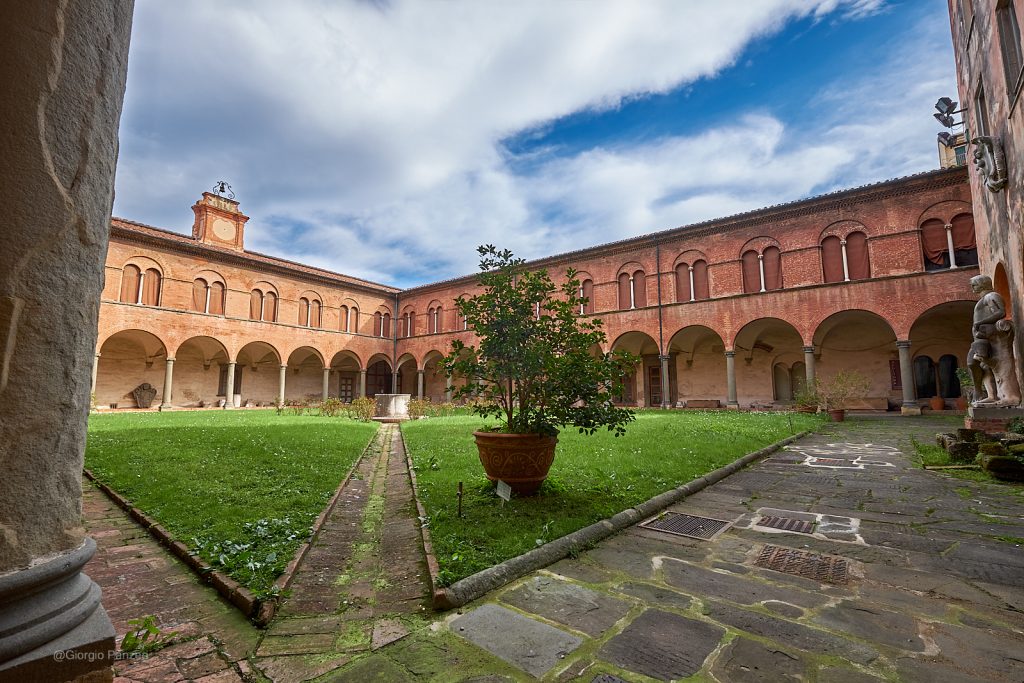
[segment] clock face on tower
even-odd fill
[[[233,222],[220,217],[215,217],[212,223],[212,232],[218,239],[227,242],[233,242],[236,234],[236,228]]]

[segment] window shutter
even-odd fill
[[[821,254],[824,282],[829,283],[840,282],[844,281],[844,274],[842,260],[842,249],[840,237],[835,236],[827,236],[822,240],[821,247]]]
[[[776,247],[771,246],[766,248],[763,252],[764,258],[765,290],[777,290],[782,288],[782,279],[781,256],[780,250]]]
[[[138,303],[138,294],[140,269],[133,265],[126,265],[123,270],[120,297],[120,302],[134,303]]]
[[[706,299],[710,298],[707,263],[703,260],[698,260],[693,264],[694,286],[694,298],[698,300]]]
[[[676,302],[687,302],[691,300],[690,283],[690,279],[689,264],[685,263],[680,263],[675,267],[676,291]]]
[[[142,303],[151,306],[157,306],[159,301],[160,284],[161,276],[159,271],[151,268],[147,270],[143,282]]]
[[[756,251],[750,250],[742,254],[742,268],[743,290],[746,293],[754,293],[760,291],[760,270]]]
[[[858,231],[847,236],[847,255],[850,280],[860,280],[870,278],[870,267],[868,247],[865,233]]]

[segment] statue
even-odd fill
[[[970,282],[973,291],[982,295],[975,307],[972,330],[974,340],[968,353],[967,366],[971,373],[976,391],[975,406],[999,407],[1016,406],[1021,403],[1021,393],[1016,374],[1013,346],[1014,327],[1012,322],[1006,319],[1005,303],[1000,295],[993,290],[991,277],[979,275],[972,278]]]
[[[986,187],[993,193],[998,193],[1005,187],[1008,181],[1005,153],[1000,138],[989,136],[980,136],[971,140],[975,147],[973,155],[975,163]]]

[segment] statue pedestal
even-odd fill
[[[990,407],[982,406],[969,406],[965,420],[965,428],[976,429],[989,433],[996,432],[1005,432],[1010,421],[1018,417],[1024,418],[1024,409],[1017,407]]]
[[[410,419],[408,412],[408,405],[411,398],[411,394],[376,394],[374,397],[376,401],[376,408],[374,420],[380,422],[398,422]]]

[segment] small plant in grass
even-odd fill
[[[156,624],[156,619],[154,615],[147,615],[141,618],[128,620],[127,624],[131,630],[127,632],[122,640],[120,647],[121,652],[127,654],[141,654],[153,652],[169,644],[172,639],[177,636],[178,632],[174,631],[167,633],[162,632]]]
[[[410,418],[417,419],[429,414],[432,408],[432,405],[429,399],[411,399],[408,404],[408,413]]]
[[[345,408],[345,404],[340,399],[331,397],[320,403],[320,415],[327,417],[335,417],[341,414]]]
[[[814,412],[820,409],[821,403],[821,399],[814,385],[805,385],[798,388],[794,395],[794,400],[796,408],[803,412]]]
[[[363,421],[370,421],[376,412],[376,403],[373,399],[366,397],[362,397],[353,400],[349,405],[351,411],[355,419]]]

